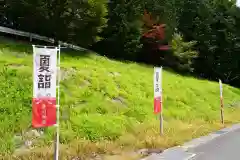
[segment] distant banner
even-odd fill
[[[154,113],[157,114],[162,112],[162,66],[161,68],[157,67],[155,67],[154,70]]]
[[[219,79],[220,93],[220,100],[221,108],[225,107],[224,106],[223,101],[223,85],[221,80]]]
[[[222,82],[219,78],[219,82],[220,92],[220,98],[224,97],[223,96],[223,91]]]
[[[37,128],[40,127],[44,127],[51,126],[55,124],[56,124],[56,86],[57,64],[57,55],[58,49],[56,48],[38,48],[34,46],[33,47],[33,90],[32,111],[32,125]]]

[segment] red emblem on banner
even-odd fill
[[[161,97],[158,97],[154,98],[154,113],[157,114],[161,112],[162,110],[162,102]]]
[[[32,125],[34,128],[38,128],[52,126],[56,124],[56,99],[54,98],[33,98],[32,103]]]

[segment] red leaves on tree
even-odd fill
[[[159,40],[164,40],[165,36],[165,30],[164,32],[165,24],[161,24],[159,25],[155,25],[151,28],[154,28],[152,29],[147,32],[143,34],[143,37],[149,38],[153,38]]]
[[[160,50],[167,50],[169,49],[168,45],[161,45],[161,43],[165,38],[165,24],[157,24],[156,21],[154,21],[151,15],[145,10],[144,13],[143,19],[145,27],[146,27],[145,32],[143,35],[143,38],[151,39],[151,41],[155,41],[155,44],[153,46],[154,48],[158,48]]]

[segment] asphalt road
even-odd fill
[[[234,131],[224,135],[220,136],[213,140],[205,144],[199,146],[193,149],[191,149],[191,153],[193,153],[196,155],[190,160],[240,160],[240,129],[238,129]]]

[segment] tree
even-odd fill
[[[72,10],[72,19],[69,26],[71,36],[72,36],[74,42],[83,46],[84,47],[88,47],[93,44],[100,40],[101,40],[100,34],[104,29],[107,25],[107,18],[106,18],[108,13],[107,6],[107,0],[98,0],[78,1],[74,1],[72,0],[70,6]]]
[[[217,80],[220,78],[224,81],[231,84],[239,84],[238,80],[239,78],[239,67],[238,63],[240,59],[240,56],[238,55],[239,49],[239,42],[240,38],[239,31],[239,9],[236,8],[235,3],[236,2],[224,0],[219,1],[201,0],[203,1],[197,0],[193,1],[185,1],[184,11],[180,19],[179,29],[184,35],[187,40],[196,40],[197,44],[194,48],[199,51],[199,55],[195,62],[196,73],[201,75],[203,77],[215,80]]]
[[[183,6],[185,2],[185,0],[152,0],[148,1],[145,1],[145,8],[151,15],[152,19],[154,19],[155,23],[160,24],[166,24],[165,32],[166,38],[168,41],[172,41],[171,40],[176,28],[178,27],[180,15],[182,14],[183,10]]]
[[[111,55],[115,57],[127,58],[132,60],[136,58],[137,57],[137,53],[141,50],[142,44],[141,46],[140,40],[142,33],[142,20],[141,20],[143,13],[144,9],[143,8],[143,0],[115,0],[110,2],[108,6],[109,10],[108,19],[108,26],[105,30],[103,36],[105,38],[102,44],[104,43],[104,45],[100,45],[102,49],[104,46],[104,51]]]
[[[171,42],[172,56],[171,60],[168,63],[172,68],[179,72],[186,72],[190,73],[194,71],[193,63],[194,59],[198,57],[198,52],[194,50],[193,49],[197,42],[195,41],[186,42],[183,40],[183,36],[180,34],[175,33]]]
[[[87,47],[93,43],[97,41],[98,34],[102,31],[102,28],[106,25],[107,5],[107,0],[90,0],[86,1],[82,0],[77,1],[73,0],[20,0],[16,1],[10,0],[6,0],[5,16],[16,25],[13,27],[19,29],[26,31],[37,33],[46,36],[52,37],[58,40],[62,40],[70,42]]]

